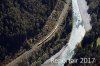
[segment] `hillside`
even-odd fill
[[[68,66],[99,66],[100,62],[100,50],[99,52],[100,48],[100,39],[99,41],[100,35],[100,0],[87,0],[87,1],[89,8],[88,13],[90,14],[91,18],[91,20],[92,30],[91,30],[88,32],[86,34],[82,42],[80,44],[82,45],[77,46],[76,53],[73,57],[73,59],[78,59],[78,62],[76,63],[69,64],[65,64],[65,66],[67,65]],[[79,63],[82,61],[81,58],[85,58],[88,59],[88,61],[86,59],[85,63],[86,62],[85,64],[83,60],[83,63]],[[87,62],[89,62],[89,57],[91,62],[89,63]],[[93,58],[95,58],[94,62],[92,62],[93,60]]]
[[[0,15],[0,65],[4,60],[4,64],[7,60],[8,63],[11,57],[12,59],[16,54],[16,52],[18,56],[19,55],[25,51],[29,49],[30,49],[30,45],[28,45],[25,41],[31,38],[33,38],[40,33],[43,28],[46,24],[46,20],[47,21],[49,16],[54,8],[56,4],[57,0],[2,0],[0,5],[1,6]]]
[[[11,66],[40,66],[48,59],[54,55],[61,50],[63,46],[67,46],[67,44],[69,40],[72,29],[72,8],[70,3],[65,2],[65,0],[2,0],[0,3],[1,8],[0,13],[0,66],[6,66],[4,65]],[[92,28],[91,30],[87,32],[82,41],[82,42],[77,45],[75,51],[75,55],[71,58],[74,59],[78,59],[78,62],[76,63],[65,63],[65,65],[63,66],[99,66],[100,62],[100,20],[100,0],[86,0],[89,7],[88,12],[90,14],[91,18],[91,22]],[[85,58],[90,59],[90,61],[94,60],[91,58],[95,58],[95,61],[92,63],[84,63],[86,62],[81,63],[81,58]],[[68,4],[66,10],[64,11],[63,12],[65,4]],[[64,12],[67,11],[69,12]],[[71,0],[67,0],[69,1]],[[64,16],[65,15],[67,16]],[[77,37],[76,38],[77,40]]]

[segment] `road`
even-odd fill
[[[88,15],[89,17],[89,14],[87,13],[87,9],[84,9],[82,9],[88,7],[85,0],[80,0],[82,1],[78,0],[72,0],[72,6],[73,14],[72,12],[73,16],[73,26],[70,38],[67,44],[66,45],[68,46],[65,46],[57,53],[49,59],[44,62],[41,66],[65,66],[63,65],[67,62],[66,61],[70,60],[73,56],[74,54],[74,50],[78,44],[79,43],[81,42],[84,37],[86,32],[86,28],[84,26],[90,23],[86,23],[82,17],[82,13],[83,14],[85,15],[83,15],[83,17],[87,17],[87,16]],[[86,15],[84,14],[84,11],[85,10],[86,12],[87,15]],[[85,6],[82,7],[82,4],[86,4],[85,5]],[[80,12],[80,10],[83,10],[83,12]],[[78,5],[80,4],[81,6]],[[88,28],[90,29],[89,26]],[[82,3],[80,3],[81,1]],[[87,24],[84,24],[85,23]]]
[[[63,9],[59,18],[57,21],[57,22],[54,29],[46,36],[45,35],[44,39],[40,40],[40,42],[39,42],[32,47],[32,49],[31,49],[28,51],[27,51],[17,58],[5,66],[18,66],[18,64],[22,63],[24,60],[25,62],[24,63],[27,63],[29,66],[29,64],[27,59],[32,56],[33,52],[34,54],[34,50],[35,50],[40,47],[38,46],[41,46],[43,42],[44,44],[44,42],[49,40],[49,38],[53,37],[57,31],[59,27],[64,20],[64,19],[67,15],[69,8],[69,6],[71,2],[71,0],[66,0],[67,4],[65,2],[64,7],[64,9]]]
[[[70,0],[66,0],[67,5],[66,3],[64,6],[64,8],[57,22],[56,23],[55,28],[42,40],[38,43],[35,45],[38,46],[44,42],[49,38],[53,36],[57,31],[59,27],[64,20],[68,12],[69,7],[69,3],[72,2]]]

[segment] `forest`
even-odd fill
[[[20,53],[25,51],[26,50],[30,49],[30,47],[26,42],[25,44],[25,40],[26,40],[30,38],[35,38],[33,37],[40,33],[46,22],[50,14],[54,8],[56,4],[57,0],[1,0],[0,3],[0,8],[1,6],[0,11],[0,64],[5,63],[7,61],[8,63],[8,59],[10,59],[18,53],[20,54]]]
[[[86,34],[84,38],[80,44],[82,44],[78,46],[77,49],[75,49],[76,52],[74,56],[73,55],[73,59],[88,58],[90,58],[90,61],[92,61],[92,58],[95,58],[95,61],[92,63],[87,63],[89,62],[85,63],[80,63],[81,60],[78,60],[78,63],[73,63],[71,64],[67,63],[69,64],[65,64],[65,66],[99,66],[100,64],[100,0],[86,0],[89,7],[88,12],[89,13],[91,17],[91,21],[92,29],[88,32]]]
[[[22,53],[30,49],[31,47],[25,41],[31,38],[33,39],[41,32],[43,28],[46,24],[46,22],[48,19],[48,18],[52,12],[55,7],[57,0],[2,0],[0,3],[1,8],[0,13],[0,66],[2,66],[2,64],[5,64],[11,61],[11,59],[13,59],[18,56]],[[94,58],[97,60],[93,63],[87,64],[81,63],[83,64],[78,63],[80,62],[80,60],[75,64],[76,63],[70,64],[65,64],[65,66],[98,66],[100,63],[100,26],[100,0],[86,0],[89,7],[88,13],[89,13],[91,17],[91,21],[92,29],[88,32],[86,34],[84,38],[80,44],[75,50],[75,54],[73,57],[74,60],[75,58],[79,59],[82,57],[90,58]],[[68,42],[72,28],[72,10],[70,10],[68,14],[68,16],[65,20],[63,24],[61,25],[59,30],[52,39],[44,44],[43,45],[41,48],[37,49],[33,55],[28,59],[30,62],[31,66],[39,66],[45,61],[60,50],[64,45]],[[63,8],[61,7],[62,8],[58,8],[55,10],[60,10]],[[25,64],[23,63],[18,65],[21,66]]]

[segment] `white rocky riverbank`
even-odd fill
[[[65,62],[70,59],[71,59],[74,54],[74,49],[75,49],[77,44],[80,43],[85,35],[85,33],[91,29],[90,20],[91,20],[90,16],[87,12],[88,8],[87,4],[85,0],[72,0],[72,6],[73,14],[72,12],[73,16],[73,27],[69,41],[66,45],[68,46],[65,46],[56,54],[42,64],[42,66],[64,66]]]

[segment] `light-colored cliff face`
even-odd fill
[[[89,14],[87,13],[88,7],[86,4],[86,1],[84,0],[72,0],[72,7],[73,13],[72,11],[73,17],[73,27],[70,38],[68,44],[65,45],[69,45],[64,47],[60,50],[62,51],[60,51],[45,62],[43,62],[45,63],[41,65],[44,66],[64,66],[64,64],[67,60],[71,59],[74,54],[74,49],[75,49],[77,44],[80,43],[84,36],[86,32],[87,31],[91,29],[90,20],[91,19]]]

